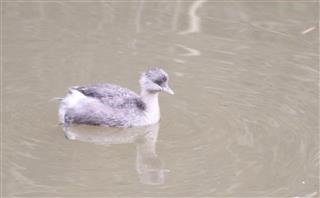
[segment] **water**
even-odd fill
[[[319,197],[319,160],[318,35],[318,2],[264,2],[165,1],[77,2],[58,1],[24,2],[3,2],[2,14],[3,50],[3,96],[2,155],[3,159],[2,196],[42,197],[157,196],[167,197],[172,196],[300,196]],[[176,94],[172,96],[161,94],[160,101],[162,119],[159,125],[142,128],[123,130],[84,126],[63,129],[58,123],[57,111],[58,103],[49,99],[65,95],[67,88],[74,85],[102,82],[116,83],[137,91],[140,72],[153,65],[163,67],[170,74],[170,83]]]

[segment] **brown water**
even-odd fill
[[[3,94],[2,157],[2,196],[41,197],[160,196],[253,196],[298,196],[319,197],[319,152],[318,43],[319,19],[318,2],[254,1],[225,2],[211,1],[123,1],[119,2],[97,1],[93,2],[65,1],[16,2],[12,0],[2,3]],[[50,98],[65,95],[67,88],[73,85],[101,82],[110,82],[122,85],[138,91],[139,73],[153,65],[163,67],[170,75],[170,83],[176,94],[172,96],[162,94],[160,99],[162,115],[161,125],[125,130],[83,126],[64,129],[58,125],[57,111],[58,103]]]

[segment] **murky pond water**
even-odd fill
[[[189,1],[139,1],[103,2],[59,1],[17,2],[13,1],[2,3],[3,60],[3,72],[2,179],[2,196],[54,197],[145,196],[311,196],[319,196],[319,160],[318,35],[318,2],[261,2],[243,1],[239,2]],[[67,88],[74,85],[102,82],[116,83],[138,91],[138,80],[140,72],[153,65],[163,67],[170,75],[170,83],[176,94],[172,96],[161,94],[160,101],[162,118],[159,125],[123,130],[91,126],[78,126],[64,129],[58,123],[57,111],[58,103],[51,98],[65,95]]]

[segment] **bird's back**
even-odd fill
[[[146,107],[140,96],[134,92],[126,88],[122,87],[118,85],[108,84],[92,84],[94,85],[76,86],[71,88],[71,97],[74,91],[79,92],[85,96],[85,98],[80,100],[79,101],[75,108],[71,108],[66,110],[66,115],[70,117],[71,122],[85,124],[103,124],[111,126],[117,126],[121,127],[134,125],[142,114]],[[64,107],[68,108],[68,105],[63,104]]]

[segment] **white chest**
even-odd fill
[[[150,95],[146,95],[143,97],[143,101],[144,101],[146,105],[145,116],[145,120],[146,124],[154,124],[158,122],[159,122],[160,118],[160,111],[158,99],[158,94],[154,94]]]

